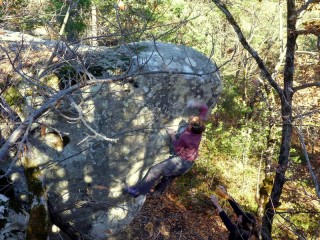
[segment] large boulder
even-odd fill
[[[216,65],[208,58],[192,48],[166,43],[143,42],[112,49],[100,47],[93,49],[80,49],[90,70],[95,70],[97,78],[106,79],[120,69],[131,76],[124,81],[112,81],[83,88],[58,103],[55,111],[50,111],[40,121],[47,129],[45,134],[39,135],[36,128],[34,137],[30,140],[32,147],[25,164],[41,169],[40,178],[45,186],[50,210],[56,224],[67,233],[71,232],[83,238],[99,240],[105,239],[120,231],[131,222],[143,205],[145,197],[132,198],[124,194],[122,190],[124,186],[133,184],[143,177],[150,166],[169,157],[169,139],[165,131],[166,127],[177,128],[186,121],[191,114],[198,114],[197,109],[190,109],[186,107],[188,100],[196,100],[206,103],[211,110],[216,104],[222,86]],[[64,145],[52,144],[59,133],[58,139],[65,139]],[[57,233],[53,231],[50,239],[59,239]]]

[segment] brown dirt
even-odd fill
[[[179,201],[178,194],[174,184],[166,192],[160,196],[148,196],[145,203],[137,217],[133,221],[128,229],[127,233],[131,232],[128,237],[133,240],[141,240],[148,239],[160,240],[164,239],[177,240],[223,240],[228,238],[228,233],[227,231],[209,200],[207,205],[200,207],[185,206],[184,204]]]

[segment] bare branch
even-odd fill
[[[316,51],[311,52],[309,51],[296,51],[296,54],[306,54],[314,56],[318,56],[320,54]]]
[[[30,124],[31,124],[35,121],[44,113],[55,103],[62,98],[68,94],[69,94],[78,89],[79,89],[80,86],[78,84],[66,89],[59,92],[45,103],[38,109],[32,112],[25,120],[10,136],[3,145],[0,150],[0,162],[5,161],[8,153],[10,149],[19,139],[25,132]],[[96,83],[92,83],[92,85],[94,84]]]
[[[316,174],[313,172],[312,168],[308,154],[304,140],[303,133],[300,126],[298,129],[297,127],[295,128],[298,134],[299,138],[303,153],[305,157],[309,171],[315,186],[315,190],[318,197],[320,200],[320,186],[318,181],[317,178]]]
[[[311,83],[303,84],[299,86],[293,88],[293,91],[296,92],[300,90],[305,89],[311,87],[320,87],[320,82],[313,82],[315,83]]]
[[[33,123],[58,101],[69,94],[77,90],[85,87],[99,84],[104,83],[109,83],[122,80],[129,79],[135,76],[142,75],[157,74],[161,73],[168,74],[181,74],[201,76],[208,74],[206,73],[201,73],[201,74],[189,72],[169,71],[149,71],[147,72],[142,72],[129,74],[115,77],[106,79],[95,79],[84,82],[79,83],[68,88],[58,92],[54,95],[38,109],[30,113],[30,114],[25,120],[10,136],[0,150],[0,162],[6,160],[7,153],[10,149],[19,139],[25,132],[28,126]]]
[[[99,133],[90,126],[84,118],[82,111],[82,110],[79,105],[76,104],[74,100],[69,97],[70,101],[71,99],[71,104],[77,111],[79,115],[79,117],[87,129],[93,133],[95,135],[91,138],[96,138],[98,137],[103,139],[104,140],[112,142],[117,142],[118,140],[119,139],[109,138],[104,135]]]
[[[320,110],[318,109],[314,110],[310,112],[307,112],[303,114],[298,115],[293,117],[294,121],[296,119],[303,118],[303,117],[312,115],[320,112]]]
[[[6,118],[10,119],[11,122],[21,121],[20,117],[18,115],[10,106],[6,101],[3,96],[0,96],[0,115],[2,118]]]
[[[239,26],[234,18],[227,8],[225,4],[224,4],[219,0],[213,0],[213,1],[217,6],[225,15],[227,19],[234,29],[240,41],[243,46],[250,54],[255,60],[260,69],[261,69],[262,73],[270,84],[277,92],[282,100],[285,101],[285,98],[283,90],[281,88],[272,77],[268,70],[267,69],[263,61],[260,57],[258,53],[253,49],[247,41],[242,32]]]
[[[19,45],[19,50],[16,54],[15,59],[12,60],[8,51],[1,45],[0,46],[0,50],[1,48],[6,55],[13,69],[13,71],[20,75],[22,79],[32,86],[36,86],[40,88],[41,88],[40,84],[39,84],[34,81],[33,82],[33,78],[24,73],[19,69],[23,68],[20,66],[19,68],[15,66],[15,63],[19,58],[22,48],[24,44],[23,38],[20,47]]]
[[[298,30],[294,32],[298,35],[305,35],[312,34],[316,36],[318,36],[320,33],[320,31],[316,29],[311,29],[307,30]]]
[[[310,5],[311,4],[315,3],[319,3],[320,1],[318,0],[307,0],[303,6],[299,9],[297,9],[297,15],[302,14],[300,13],[304,11],[307,10]]]
[[[48,70],[50,65],[52,64],[53,60],[57,54],[58,51],[61,46],[60,42],[57,42],[48,61],[46,61],[45,66],[42,67],[42,69],[40,69],[38,76],[40,80],[43,76],[45,76]]]

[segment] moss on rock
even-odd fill
[[[40,205],[32,207],[30,214],[30,218],[27,230],[26,240],[40,240],[47,239],[48,229],[48,216],[47,211],[44,205],[40,203]]]

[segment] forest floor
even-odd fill
[[[223,240],[228,238],[228,233],[221,220],[208,197],[208,204],[200,204],[201,207],[191,205],[187,206],[182,203],[179,198],[179,193],[174,184],[171,185],[165,193],[159,196],[148,195],[144,204],[137,217],[131,223],[127,231],[127,238],[133,240],[160,240],[164,239],[173,240]]]

